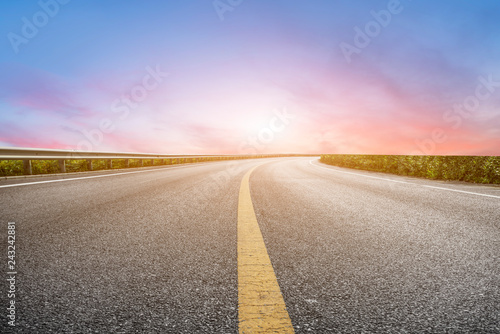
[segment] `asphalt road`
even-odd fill
[[[244,173],[260,164],[250,176],[250,190],[255,212],[295,333],[500,333],[500,187],[424,180],[326,166],[311,158],[281,158],[222,162],[142,169],[112,172],[97,172],[80,176],[52,177],[0,180],[0,215],[2,276],[7,278],[7,222],[16,222],[16,327],[7,325],[8,281],[2,278],[0,333],[238,333],[237,213],[240,184]]]

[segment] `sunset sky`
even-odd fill
[[[179,154],[312,153],[436,154],[500,155],[500,2],[496,0],[475,1],[457,0],[436,1],[424,0],[379,1],[351,0],[215,0],[151,1],[44,0],[40,1],[0,1],[0,141],[0,146],[54,148],[98,151],[151,152]]]

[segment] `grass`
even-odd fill
[[[399,155],[362,155],[326,154],[321,156],[321,162],[335,166],[388,173],[407,176],[412,176],[440,180],[455,180],[469,182],[491,184],[500,184],[500,157],[490,156],[421,156]]]

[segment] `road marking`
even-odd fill
[[[280,290],[254,211],[250,193],[249,182],[250,175],[256,166],[245,174],[241,183],[238,208],[238,299],[239,333],[295,333]]]
[[[147,172],[158,171],[170,169],[174,169],[184,167],[191,167],[195,166],[206,165],[206,163],[203,164],[197,163],[195,164],[184,165],[167,167],[152,169],[136,171],[126,172],[120,173],[116,173],[101,175],[89,176],[85,177],[71,178],[61,179],[42,181],[30,182],[15,184],[4,185],[0,185],[0,188],[14,187],[30,185],[48,183],[57,182],[70,181],[88,179],[113,176],[131,174]]]
[[[403,181],[389,179],[378,177],[367,175],[339,170],[334,168],[330,168],[318,165],[311,163],[315,160],[310,160],[309,163],[314,166],[332,171],[338,172],[339,173],[350,174],[363,177],[376,179],[388,181],[398,183],[408,184],[412,185],[425,187],[433,189],[443,190],[462,193],[475,195],[480,196],[500,199],[500,196],[485,194],[460,190],[453,189],[449,188],[433,186]]]
[[[454,192],[458,192],[462,193],[475,195],[487,197],[498,198],[500,199],[500,196],[491,195],[487,194],[478,193],[474,192],[470,192],[461,190],[457,190],[448,188],[439,187],[427,185],[421,185],[421,186],[434,189],[446,190]]]

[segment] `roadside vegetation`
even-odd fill
[[[490,156],[420,156],[398,155],[354,155],[334,154],[332,155],[321,155],[320,161],[324,163],[336,166],[364,170],[389,173],[400,175],[420,177],[439,180],[454,180],[478,183],[495,184],[500,184],[500,157]]]
[[[237,157],[225,156],[203,157],[170,158],[160,159],[143,159],[143,167],[192,163],[227,160],[271,157],[290,156],[293,155],[261,155],[259,156],[241,156]],[[33,174],[48,174],[59,173],[59,166],[57,160],[32,160],[32,170]],[[0,176],[16,176],[24,174],[22,160],[0,160]],[[65,160],[66,168],[66,173],[75,172],[81,172],[88,171],[87,160]],[[94,159],[92,168],[94,171],[107,169],[106,160]],[[126,159],[112,159],[112,169],[126,168]],[[140,167],[140,159],[129,159],[129,168]]]

